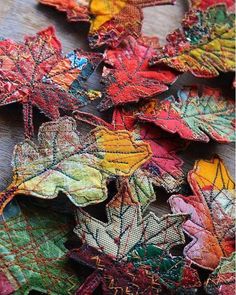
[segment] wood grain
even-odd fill
[[[24,35],[29,34],[34,34],[39,30],[51,24],[56,27],[58,37],[62,40],[64,52],[79,47],[85,49],[89,49],[86,37],[89,28],[88,25],[79,23],[67,23],[65,15],[47,7],[40,5],[34,0],[5,0],[1,1],[0,12],[0,20],[1,36],[11,38],[17,40],[22,40]],[[12,169],[10,164],[14,145],[23,139],[23,123],[21,113],[21,108],[18,104],[0,108],[0,190],[5,187],[11,182]],[[145,16],[143,32],[148,35],[158,35],[162,44],[164,43],[166,34],[179,26],[180,21],[187,8],[187,1],[178,1],[176,6],[168,6],[147,8],[143,11]],[[209,158],[215,154],[220,155],[226,163],[231,173],[234,175],[234,145],[222,145],[212,142],[208,144],[203,144],[193,142],[181,156],[185,160],[184,168],[185,174],[192,167],[195,160],[201,158]],[[227,94],[232,95],[230,83],[232,79],[231,75],[223,75],[216,79],[205,81],[197,79],[185,73],[164,96],[175,93],[181,85],[199,84],[204,83],[222,88]],[[163,190],[157,190],[157,200],[151,207],[159,216],[169,211],[168,205],[166,204],[167,196]],[[99,82],[99,72],[89,79],[93,87],[100,87]],[[35,110],[35,123],[38,127],[46,118]],[[86,109],[97,114],[94,104]],[[103,117],[107,115],[102,114]]]

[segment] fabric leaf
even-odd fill
[[[209,277],[206,283],[205,288],[207,294],[218,295],[227,295],[234,294],[235,290],[235,276],[236,272],[235,261],[236,256],[235,252],[228,258],[222,258],[219,265],[218,266]]]
[[[53,27],[50,27],[36,34],[36,36],[26,37],[24,43],[16,43],[10,39],[0,41],[0,106],[6,105],[16,102],[20,102],[23,106],[23,110],[26,136],[31,137],[33,133],[33,129],[32,108],[35,106],[51,119],[56,119],[60,116],[59,109],[72,110],[84,105],[90,98],[94,99],[94,96],[100,96],[100,93],[87,90],[86,80],[87,80],[101,60],[101,54],[95,53],[86,53],[81,50],[74,50],[63,57],[61,51],[61,45],[55,34]]]
[[[234,250],[235,246],[234,233],[235,235],[235,185],[223,163],[217,156],[210,161],[204,160],[197,161],[193,170],[189,172],[188,179],[189,183],[195,195],[187,197],[179,195],[173,196],[168,200],[170,204],[173,212],[190,214],[190,219],[185,223],[183,227],[186,232],[193,240],[184,248],[184,253],[189,260],[201,267],[212,270],[218,266],[222,257],[229,257]]]
[[[203,141],[208,142],[210,137],[219,142],[225,143],[235,141],[235,126],[234,113],[235,105],[234,101],[223,97],[218,89],[208,88],[204,88],[202,95],[200,97],[196,88],[186,88],[178,92],[178,97],[176,100],[172,97],[169,98],[160,102],[153,100],[144,105],[138,117],[144,121],[153,123],[171,133],[178,133],[183,138],[191,140]]]
[[[67,13],[67,17],[69,21],[89,21],[88,9],[89,5],[89,0],[39,0],[40,3],[54,7],[58,10]]]
[[[21,144],[16,145],[13,157],[13,165],[14,171],[13,180],[10,186],[0,195],[1,210],[3,210],[6,204],[17,194],[24,194],[46,199],[51,199],[57,197],[59,191],[63,191],[76,206],[84,206],[95,203],[101,202],[107,198],[107,189],[106,184],[109,178],[113,176],[129,176],[151,156],[151,151],[147,143],[135,141],[130,133],[126,131],[111,131],[103,127],[98,127],[93,130],[86,136],[81,136],[76,132],[76,121],[69,117],[65,117],[52,122],[43,124],[39,130],[37,147],[32,141],[27,140]]]
[[[4,281],[0,273],[0,293],[6,295],[14,293],[16,295],[28,294],[32,290],[36,290],[48,294],[59,294],[63,295],[74,294],[79,284],[79,279],[70,267],[66,255],[67,250],[64,245],[67,236],[73,225],[72,220],[67,216],[50,211],[50,214],[45,210],[28,203],[24,204],[23,202],[17,203],[14,200],[6,209],[0,220],[0,268],[4,275]]]
[[[111,255],[116,261],[126,260],[128,254],[138,245],[148,245],[153,244],[163,249],[169,249],[174,246],[184,242],[184,238],[181,227],[183,222],[186,220],[186,215],[179,214],[167,215],[160,218],[156,217],[154,213],[151,212],[142,218],[141,211],[139,203],[134,202],[127,182],[124,180],[117,194],[107,206],[107,211],[108,223],[102,222],[94,218],[81,209],[77,209],[77,225],[73,231],[82,239],[82,241],[106,254]]]
[[[92,48],[104,45],[108,45],[112,47],[116,47],[129,36],[138,37],[141,35],[142,22],[143,18],[142,8],[150,6],[170,4],[174,4],[174,0],[102,0],[90,0],[92,1],[84,0],[39,0],[40,3],[53,6],[59,10],[66,12],[69,21],[85,21],[89,20],[91,24],[89,34],[89,43]]]
[[[232,0],[190,0],[191,4],[191,8],[195,8],[196,9],[205,11],[210,7],[215,6],[219,4],[223,4],[226,5],[227,9],[230,11],[234,11],[234,1]]]
[[[93,272],[86,280],[77,291],[75,295],[88,294],[93,294],[97,287],[101,285],[102,289],[103,295],[118,294],[141,294],[145,295],[152,294],[159,294],[160,286],[158,282],[158,278],[147,269],[145,268],[135,268],[132,264],[121,261],[114,261],[111,256],[105,254],[87,245],[84,245],[80,248],[71,250],[70,257],[71,258],[80,264],[93,270]]]
[[[183,163],[181,159],[176,155],[177,151],[183,149],[187,144],[177,139],[173,140],[172,136],[164,132],[160,129],[154,127],[149,124],[136,124],[135,114],[139,110],[130,108],[116,108],[113,114],[113,122],[110,124],[99,118],[91,114],[77,111],[74,114],[75,119],[79,122],[84,122],[91,126],[104,126],[111,130],[129,130],[137,141],[138,143],[139,141],[148,143],[152,151],[152,155],[149,160],[132,174],[129,179],[129,186],[134,200],[140,202],[142,211],[145,211],[149,204],[155,200],[156,196],[153,188],[153,184],[164,187],[169,192],[178,191],[183,181],[183,172],[181,168]]]
[[[158,46],[157,41],[152,38],[146,38],[135,40],[134,37],[129,36],[117,49],[108,49],[105,53],[105,61],[109,67],[104,67],[103,72],[103,82],[105,85],[105,93],[104,98],[99,107],[102,110],[106,109],[115,105],[125,104],[129,102],[136,102],[143,98],[147,98],[152,97],[168,89],[168,85],[173,83],[177,78],[177,73],[167,68],[158,66],[150,68],[148,61],[155,52],[155,47]]]
[[[218,76],[220,72],[225,72],[234,71],[235,67],[235,14],[227,12],[226,6],[222,5],[216,5],[205,11],[197,11],[193,10],[187,13],[182,22],[182,31],[180,28],[167,36],[167,44],[151,59],[151,64],[165,64],[181,72],[189,72],[198,77],[204,77],[209,78]]]
[[[148,245],[147,247],[138,247],[132,252],[128,258],[128,262],[133,263],[135,267],[150,267],[152,273],[155,273],[159,279],[159,283],[162,285],[164,290],[166,289],[171,291],[176,294],[180,294],[184,290],[189,289],[193,290],[191,294],[196,293],[197,288],[201,286],[201,283],[196,270],[192,268],[183,257],[179,256],[174,257],[167,253],[163,250],[156,247],[152,245]]]

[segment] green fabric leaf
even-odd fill
[[[38,146],[29,140],[25,140],[22,144],[17,145],[14,152],[13,161],[14,173],[12,182],[8,189],[0,195],[0,210],[16,195],[20,193],[34,196],[45,199],[51,199],[57,197],[59,191],[63,191],[76,206],[83,206],[104,201],[107,197],[107,189],[106,184],[109,177],[120,176],[130,176],[140,166],[150,158],[151,152],[148,143],[136,142],[128,131],[111,131],[103,127],[98,127],[94,129],[86,136],[81,136],[76,130],[76,123],[73,118],[65,117],[55,121],[43,124],[39,130],[38,139]]]
[[[43,209],[33,206],[32,204],[13,201],[6,209],[0,220],[0,268],[5,276],[17,295],[28,294],[30,290],[37,290],[47,294],[63,295],[74,294],[79,284],[78,278],[70,267],[66,256],[67,250],[64,245],[68,234],[73,226],[73,222],[68,216],[56,213],[51,211],[50,214]]]

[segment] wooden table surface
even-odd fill
[[[0,0],[0,36],[20,40],[27,34],[34,34],[43,28],[53,24],[56,28],[58,37],[62,40],[64,53],[78,47],[89,50],[88,44],[86,37],[88,30],[88,25],[79,23],[68,23],[64,14],[58,12],[51,8],[42,5],[38,5],[36,0]],[[10,165],[14,145],[23,139],[23,123],[20,105],[11,105],[0,108],[0,189],[4,189],[11,181],[12,169]],[[145,17],[144,21],[143,32],[148,35],[156,35],[160,38],[160,42],[164,44],[166,34],[179,26],[180,21],[188,7],[187,1],[178,0],[175,6],[170,5],[159,7],[153,7],[144,9],[144,13]],[[193,142],[181,156],[185,160],[184,169],[185,173],[192,167],[195,160],[201,158],[209,158],[216,153],[221,156],[227,165],[231,173],[234,175],[234,146],[231,144],[218,144],[212,141],[207,144]],[[203,83],[222,88],[227,94],[232,95],[231,86],[232,77],[230,74],[222,75],[216,79],[203,81],[195,78],[188,74],[184,74],[178,80],[164,96],[174,93],[181,85],[185,85]],[[157,200],[152,208],[159,215],[169,211],[166,201],[167,197],[163,190],[157,190]],[[44,116],[39,114],[36,109],[34,118],[36,126],[47,119]],[[99,72],[91,80],[92,85],[99,88]],[[97,113],[94,105],[85,108],[93,112]]]

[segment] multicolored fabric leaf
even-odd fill
[[[68,19],[71,21],[85,21],[90,20],[91,25],[89,35],[89,43],[92,48],[104,45],[108,45],[112,47],[116,47],[129,36],[132,36],[136,38],[140,36],[141,32],[143,16],[142,9],[149,6],[173,4],[174,0],[95,0],[87,1],[89,0],[72,0],[68,1],[64,0],[40,0],[38,2],[56,7],[58,10],[67,12]],[[90,17],[86,17],[87,9]]]
[[[235,260],[236,256],[235,252],[228,258],[222,258],[220,263],[216,269],[214,271],[209,277],[206,283],[205,288],[207,294],[216,295],[227,295],[234,294],[235,290],[235,279],[236,269]]]
[[[40,3],[51,6],[55,7],[58,10],[66,13],[69,21],[89,21],[89,10],[88,12],[89,4],[90,0],[39,0]]]
[[[183,257],[179,256],[172,256],[161,249],[156,247],[152,245],[148,245],[147,247],[138,247],[132,252],[128,258],[128,262],[131,262],[137,268],[141,267],[144,268],[150,268],[152,273],[156,274],[163,289],[163,291],[165,290],[168,295],[170,290],[175,294],[181,294],[185,289],[185,291],[190,289],[192,294],[196,293],[197,289],[201,284],[197,271],[191,267]]]
[[[219,72],[225,72],[234,71],[235,67],[235,15],[232,13],[228,13],[225,5],[218,5],[211,7],[205,11],[200,11],[193,10],[187,13],[182,22],[182,31],[180,28],[167,36],[167,44],[151,60],[151,64],[165,64],[181,72],[189,72],[198,77],[202,77],[211,78],[219,75]]]
[[[104,98],[99,107],[102,111],[115,105],[125,104],[129,102],[136,102],[143,98],[149,98],[167,90],[169,84],[173,83],[177,78],[177,73],[164,67],[157,66],[150,68],[148,61],[155,52],[155,47],[158,47],[158,43],[157,39],[151,38],[140,38],[137,40],[133,37],[129,36],[117,49],[110,49],[105,52],[104,61],[111,67],[103,67],[103,82],[105,85],[105,91]]]
[[[210,161],[204,160],[197,161],[193,170],[189,173],[188,178],[189,183],[194,193],[194,196],[185,197],[180,195],[172,196],[169,201],[173,212],[190,214],[190,219],[186,221],[183,227],[186,232],[193,240],[184,248],[184,253],[189,260],[201,267],[212,270],[218,266],[222,257],[229,257],[235,248],[235,185],[223,163],[217,156]]]
[[[189,88],[187,87],[178,92],[178,98],[170,97],[160,102],[156,100],[151,100],[143,106],[138,118],[146,122],[151,122],[169,132],[173,133],[177,133],[183,138],[190,140],[203,141],[208,142],[211,138],[219,142],[224,143],[231,142],[236,140],[235,133],[235,119],[234,115],[235,107],[235,102],[232,100],[224,98],[218,89],[208,88],[205,87],[200,97],[196,88]]]
[[[108,221],[107,223],[102,222],[94,218],[82,209],[77,209],[77,225],[73,231],[81,238],[83,242],[105,254],[110,255],[113,259],[118,261],[122,260],[126,260],[131,251],[138,245],[146,246],[149,245],[154,245],[167,250],[176,245],[184,243],[184,236],[182,230],[182,225],[188,216],[182,214],[163,215],[160,219],[152,211],[142,218],[140,204],[134,201],[127,182],[125,179],[116,196],[108,204],[106,209]]]
[[[87,245],[83,245],[81,248],[72,250],[70,253],[71,258],[81,264],[92,269],[93,272],[80,287],[76,293],[76,295],[87,294],[92,294],[101,284],[103,295],[118,294],[141,294],[145,295],[152,294],[160,294],[160,287],[157,276],[151,273],[148,268],[136,268],[130,263],[119,261],[114,261],[111,256],[105,254]]]
[[[63,191],[76,206],[84,206],[95,203],[101,202],[107,198],[107,182],[110,176],[129,176],[145,162],[151,157],[151,151],[149,145],[146,143],[134,140],[131,134],[127,131],[111,131],[103,127],[99,127],[93,130],[86,136],[80,136],[76,130],[76,124],[75,120],[69,117],[64,117],[52,122],[46,123],[41,126],[38,136],[38,147],[32,141],[27,140],[21,144],[16,145],[13,157],[14,174],[12,183],[0,196],[1,212],[8,202],[17,194],[23,194],[30,195],[45,199],[51,199],[57,197],[59,191]]]
[[[32,290],[36,290],[48,294],[73,295],[79,284],[79,279],[69,265],[66,255],[67,250],[64,245],[67,236],[73,224],[72,220],[66,216],[50,211],[50,214],[44,209],[36,207],[29,203],[25,204],[23,202],[17,203],[14,200],[6,209],[0,220],[0,295],[6,295],[14,293],[16,295],[28,294]]]
[[[176,154],[178,150],[183,149],[186,145],[184,142],[177,139],[174,141],[172,136],[164,132],[160,129],[156,128],[149,124],[136,124],[135,115],[138,109],[129,107],[131,108],[116,108],[113,114],[113,120],[111,125],[101,119],[90,114],[77,111],[74,115],[77,121],[81,121],[93,126],[104,126],[112,130],[127,130],[132,133],[132,134],[137,141],[146,142],[151,147],[152,155],[149,160],[133,173],[129,179],[129,185],[134,199],[140,203],[143,211],[144,211],[150,203],[156,199],[156,196],[153,188],[153,184],[164,187],[169,192],[173,192],[178,190],[183,181],[183,172],[181,168],[183,163],[181,159]]]
[[[175,2],[172,0],[107,0],[102,1],[98,0],[93,0],[90,4],[90,12],[94,18],[91,24],[89,36],[90,46],[93,47],[100,46],[105,44],[113,47],[117,47],[121,41],[126,39],[129,36],[134,36],[136,39],[141,33],[142,23],[143,17],[142,8],[150,6],[160,5],[167,4],[172,4]]]
[[[26,37],[24,43],[17,43],[9,39],[0,41],[0,106],[6,105],[16,102],[20,102],[23,106],[25,129],[26,136],[30,137],[33,133],[33,129],[32,108],[35,106],[51,119],[55,119],[60,116],[59,109],[71,110],[76,109],[80,106],[85,104],[90,98],[94,99],[96,96],[100,96],[100,93],[87,90],[86,81],[103,57],[98,53],[86,53],[81,50],[74,50],[63,57],[61,51],[61,45],[55,34],[53,27],[50,27],[36,34],[36,36]]]

